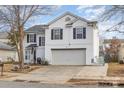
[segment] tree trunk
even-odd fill
[[[18,55],[18,60],[19,64],[21,61],[20,57],[20,53],[19,42],[17,40],[18,36],[17,38],[16,33],[14,33],[15,44]],[[13,31],[15,32],[14,29]]]
[[[21,62],[20,55],[20,50],[18,44],[16,47],[18,55],[18,59],[19,63]]]
[[[20,59],[19,57],[20,61],[20,69],[23,69],[24,65],[24,61],[23,48],[23,39],[24,35],[23,26],[19,26],[18,30],[19,28],[20,39],[19,37],[20,44],[19,42],[20,52]]]

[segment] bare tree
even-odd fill
[[[20,52],[19,47],[19,32],[17,31],[12,30],[8,32],[7,40],[8,39],[9,40],[8,43],[10,45],[13,47],[15,47],[18,54],[18,59],[20,58],[20,54],[19,50]]]
[[[101,20],[104,21],[110,20],[111,18],[115,17],[116,21],[119,17],[120,19],[120,21],[116,24],[112,26],[108,29],[106,31],[110,32],[111,31],[118,31],[120,33],[124,33],[124,29],[123,31],[124,27],[124,5],[112,5],[111,7],[106,9],[106,10],[100,17]]]
[[[118,53],[120,45],[121,45],[121,41],[115,37],[112,38],[114,39],[110,39],[110,42],[109,47],[106,47],[105,50],[107,56],[106,56],[107,58],[109,54],[110,57],[112,62],[113,61],[117,61],[118,59]]]
[[[58,7],[54,6],[46,6],[30,5],[31,6],[23,5],[21,6],[17,5],[13,5],[11,6],[0,6],[0,24],[5,25],[2,27],[8,27],[9,30],[14,31],[12,32],[18,31],[19,35],[19,39],[18,42],[19,46],[17,50],[18,50],[19,59],[20,65],[20,69],[22,69],[24,65],[24,59],[23,50],[23,46],[24,30],[25,25],[32,17],[37,16],[44,15],[48,15],[52,13],[54,9],[55,10]]]

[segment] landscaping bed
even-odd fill
[[[40,66],[35,66],[31,65],[33,66],[29,66],[30,68],[20,70],[19,68],[17,71],[12,71],[10,72],[22,73],[28,73],[32,71],[40,68]]]
[[[21,70],[18,68],[17,67],[19,67],[19,64],[18,63],[6,62],[4,63],[3,72],[9,72],[22,73],[27,73],[37,69],[41,67],[41,65],[24,65],[25,68]],[[13,70],[16,66],[17,69],[15,70]],[[0,68],[0,72],[2,69],[3,68]]]
[[[124,64],[114,63],[108,63],[108,65],[107,76],[120,77],[124,77]]]

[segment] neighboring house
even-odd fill
[[[97,60],[99,57],[99,38],[97,26],[97,22],[95,21],[89,21],[85,19],[75,15],[69,12],[67,12],[62,15],[58,17],[46,25],[37,25],[32,27],[27,30],[26,31],[24,40],[25,62],[30,63],[28,62],[33,62],[39,57],[48,61],[50,63],[48,64],[57,65],[93,65],[98,63]]]
[[[9,40],[7,39],[8,33],[6,32],[0,32],[0,42],[8,43]]]
[[[0,57],[2,60],[3,61],[10,61],[8,60],[12,59],[16,61],[17,61],[17,54],[16,50],[9,45],[3,42],[0,42]]]
[[[11,59],[11,58],[15,60],[15,61],[19,60],[16,58],[18,58],[17,55],[18,57],[16,50],[14,48],[7,44],[8,42],[8,38],[7,40],[8,33],[6,32],[0,32],[0,57],[2,60],[3,61],[7,61]]]

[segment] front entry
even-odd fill
[[[36,44],[32,44],[28,46],[27,45],[25,52],[25,59],[26,63],[32,63],[36,64],[36,51],[37,45]]]
[[[31,50],[30,49],[26,49],[25,52],[25,63],[31,63]]]
[[[27,49],[26,51],[25,49],[25,59],[26,63],[32,63],[36,64],[36,49],[32,51],[31,49]]]

